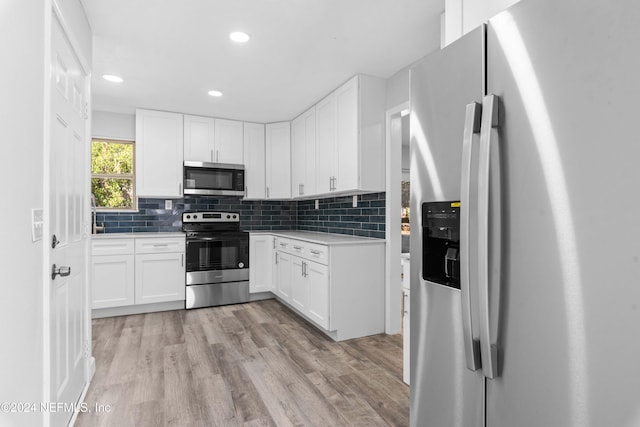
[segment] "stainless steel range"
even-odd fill
[[[249,301],[249,234],[239,230],[239,213],[210,212],[184,212],[182,219],[182,228],[186,235],[186,309],[239,303]]]

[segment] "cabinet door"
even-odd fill
[[[334,189],[338,191],[353,190],[358,189],[359,158],[358,121],[358,77],[354,77],[336,91],[337,117],[337,160],[338,168],[334,185]],[[384,169],[379,173],[384,174]]]
[[[292,256],[280,251],[276,251],[276,291],[278,296],[287,302],[291,302],[292,278]]]
[[[138,109],[136,113],[136,190],[138,196],[147,197],[158,197],[177,198],[182,197],[183,151],[183,116],[180,114]]]
[[[139,254],[135,256],[135,300],[136,304],[143,304],[182,300],[185,300],[185,280],[184,253],[159,253],[155,254]]]
[[[243,122],[230,120],[219,119],[215,119],[215,162],[219,163],[236,164],[244,164],[243,153]]]
[[[307,156],[306,149],[306,133],[304,116],[300,116],[292,121],[291,127],[292,142],[291,140],[292,150],[292,196],[295,198],[303,195],[303,187],[306,182],[306,160]]]
[[[134,255],[110,255],[106,256],[92,256],[92,277],[91,281],[92,291],[92,308],[95,309],[125,306],[134,304]]]
[[[308,286],[307,315],[320,326],[327,330],[330,330],[329,299],[329,267],[315,262],[305,261],[307,265],[305,269],[307,277]]]
[[[305,135],[305,174],[302,191],[304,196],[308,196],[317,194],[316,185],[316,132],[316,107],[314,106],[303,114]]]
[[[270,291],[272,286],[272,266],[273,240],[273,236],[269,235],[250,235],[250,293]]]
[[[184,115],[184,161],[213,162],[214,158],[215,119],[207,117]]]
[[[265,175],[265,128],[264,124],[252,123],[244,123],[244,156],[246,193],[244,198],[251,199],[264,199],[266,194]]]
[[[331,192],[333,187],[332,180],[335,175],[335,167],[337,159],[337,101],[336,94],[332,93],[316,105],[316,155],[317,175],[316,186],[318,194],[325,194]]]
[[[303,313],[305,313],[307,309],[308,289],[308,281],[305,272],[306,267],[308,263],[300,257],[292,256],[292,280],[291,303],[294,307]]]
[[[266,124],[266,142],[267,162],[266,167],[267,199],[284,199],[291,198],[291,146],[290,142],[291,138],[290,122]]]

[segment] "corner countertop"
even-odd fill
[[[306,241],[308,242],[326,245],[338,245],[361,244],[384,244],[386,239],[381,239],[347,235],[339,234],[304,231],[250,231],[250,235],[269,235]]]
[[[90,239],[94,240],[123,239],[138,238],[156,238],[179,237],[183,237],[186,235],[182,232],[135,232],[131,233],[108,233],[92,234]]]

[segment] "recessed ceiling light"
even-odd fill
[[[401,114],[401,117],[403,117],[407,116],[410,112],[410,110],[409,109],[406,109],[402,110],[400,114]]]
[[[249,35],[243,32],[233,32],[229,34],[229,38],[233,41],[239,43],[244,43],[248,41],[249,41],[250,37]]]
[[[119,76],[115,75],[107,74],[105,74],[101,77],[105,80],[116,83],[121,83],[123,82],[123,78]]]
[[[221,97],[223,95],[222,92],[215,90],[211,90],[207,92],[210,96],[217,97]]]

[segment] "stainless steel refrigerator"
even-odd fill
[[[561,427],[640,426],[640,26],[640,3],[628,1],[606,2],[591,0],[523,0],[464,37],[416,64],[411,71],[411,425],[441,427]],[[433,237],[425,210],[432,201],[459,207],[455,217],[459,224],[458,246],[448,246],[435,263],[459,262],[459,289],[431,280],[425,269],[435,260],[428,253],[427,239]],[[447,225],[434,232],[452,233]]]

